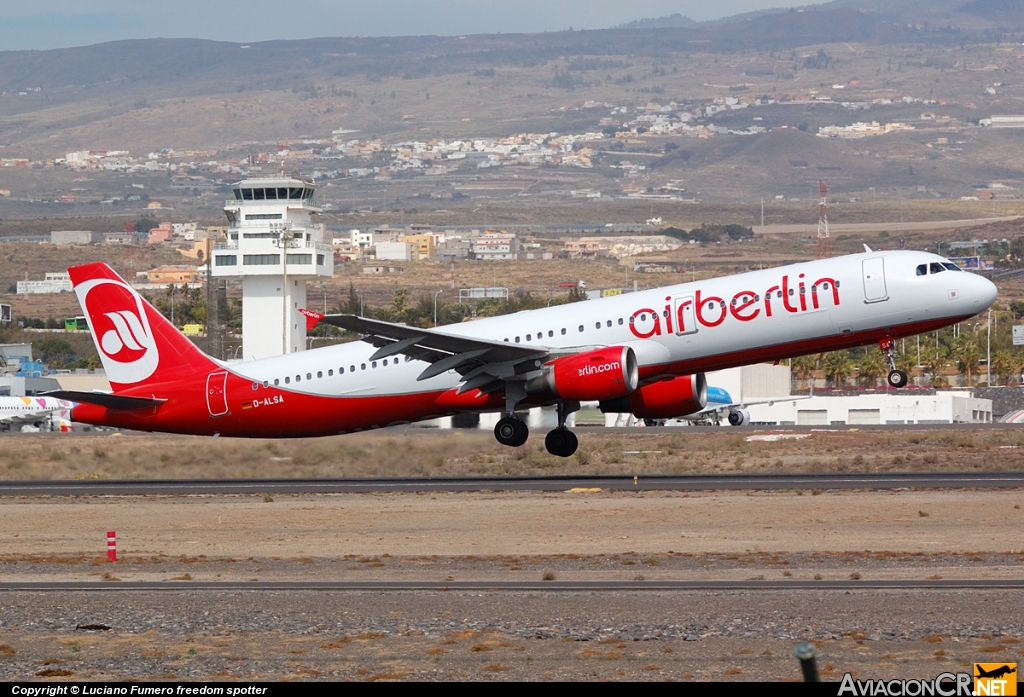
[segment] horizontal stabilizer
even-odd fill
[[[41,396],[54,397],[80,403],[95,405],[118,411],[146,409],[158,406],[168,400],[163,399],[123,396],[108,393],[60,390],[43,393]]]

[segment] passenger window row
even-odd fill
[[[390,365],[398,366],[400,359],[396,358],[388,359],[386,358],[381,361],[372,361],[369,365],[370,369],[377,369],[379,363],[381,368]],[[298,374],[294,376],[294,383],[301,383],[303,379],[302,374]],[[293,379],[290,375],[283,378],[283,384],[291,384]],[[346,367],[342,366],[337,369],[337,375],[343,375],[346,371]],[[305,380],[310,381],[314,379],[311,372],[305,373]],[[348,372],[353,373],[357,372],[357,368],[354,364],[349,366]],[[276,378],[272,381],[275,386],[279,386],[282,382],[281,378]],[[358,370],[363,371],[367,370],[367,363],[361,363]],[[328,369],[327,373],[327,377],[333,377],[335,373],[334,369]],[[322,379],[324,375],[323,371],[317,371],[316,376],[317,379]],[[269,381],[264,381],[262,386],[269,387]],[[408,362],[412,359],[407,355],[404,360]],[[259,383],[254,383],[255,390]]]
[[[515,343],[521,343],[524,338],[526,342],[532,342],[534,336],[531,332],[524,336],[516,336],[511,340]],[[545,339],[545,331],[542,330],[536,333],[537,341]],[[554,330],[547,330],[546,333],[547,338],[552,338],[556,335]],[[561,336],[567,335],[568,330],[564,327],[559,330]],[[613,326],[613,320],[607,320],[605,326],[609,328]],[[585,325],[578,325],[578,332],[585,332]],[[603,324],[599,321],[595,323],[595,329],[600,329]],[[622,317],[617,320],[618,325],[624,325],[625,321]],[[510,339],[506,337],[503,341],[510,344]],[[632,317],[630,321],[632,324]]]

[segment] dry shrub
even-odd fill
[[[10,657],[16,655],[17,650],[9,645],[4,643],[0,643],[0,656],[6,657]]]
[[[386,636],[384,632],[365,632],[358,634],[354,637],[359,640],[373,640],[383,638]]]
[[[365,679],[367,682],[388,681],[392,681],[401,680],[406,677],[409,673],[397,672],[392,672],[390,673],[382,673],[371,675]]]

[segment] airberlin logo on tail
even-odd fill
[[[87,315],[108,376],[112,383],[131,384],[143,381],[154,373],[159,363],[158,351],[142,299],[136,292],[120,280],[103,278],[87,280],[74,289]]]
[[[806,282],[805,274],[798,274],[795,285],[790,275],[784,275],[779,283],[765,290],[763,294],[750,290],[740,290],[727,301],[723,296],[708,295],[699,289],[678,298],[666,297],[665,309],[643,308],[635,311],[630,318],[630,330],[636,338],[647,339],[665,334],[688,333],[696,330],[698,325],[711,328],[721,325],[730,317],[739,322],[749,322],[761,316],[769,318],[781,314],[795,314],[819,310],[829,305],[836,307],[840,304],[839,281],[829,277],[823,277],[811,283]]]

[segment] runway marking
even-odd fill
[[[566,492],[580,493],[584,490],[621,491],[781,490],[792,489],[886,489],[1013,488],[1024,487],[1024,472],[996,472],[968,473],[947,473],[836,474],[828,473],[812,475],[706,475],[584,476],[441,478],[343,479],[181,480],[126,480],[20,481],[0,482],[0,496],[108,496],[296,493],[444,492],[523,491]]]

